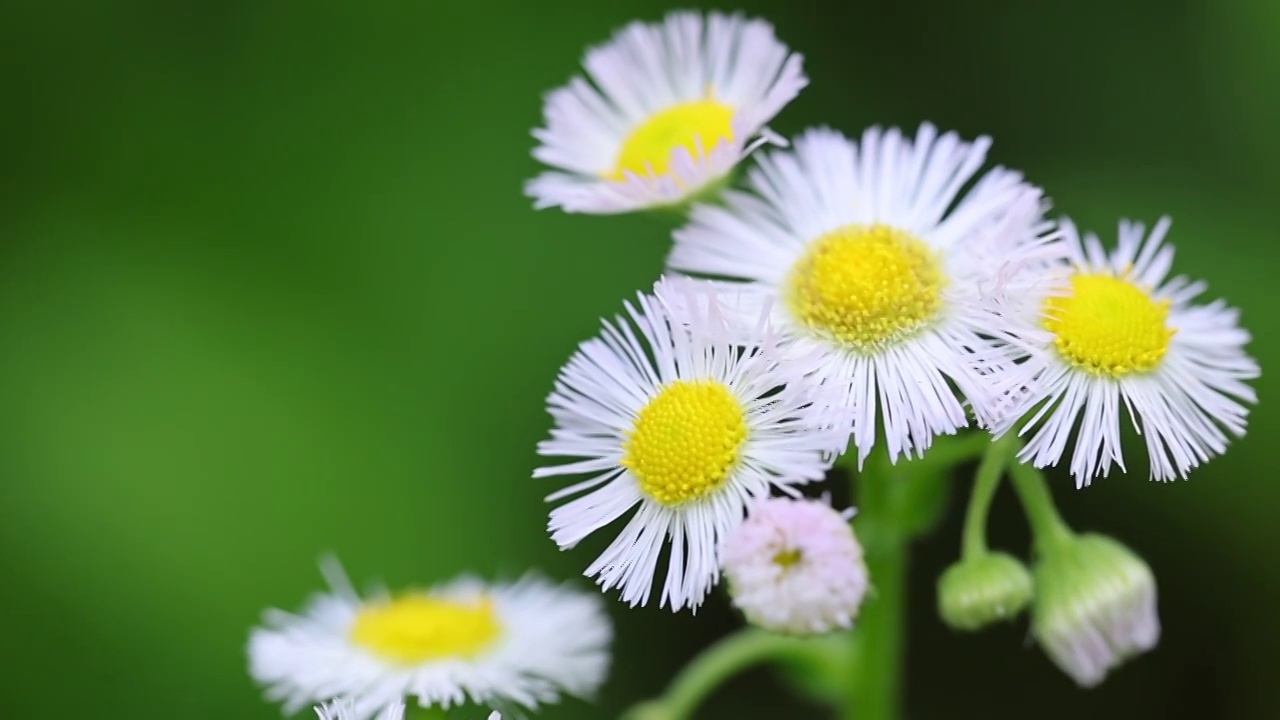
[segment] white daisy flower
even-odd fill
[[[264,626],[252,630],[248,650],[251,676],[266,688],[269,700],[283,702],[286,714],[331,698],[344,698],[337,711],[347,720],[370,720],[409,697],[420,705],[449,707],[467,702],[485,705],[510,703],[530,708],[558,700],[562,694],[586,696],[598,689],[607,670],[612,629],[599,598],[530,577],[511,584],[488,584],[466,577],[432,589],[390,594],[384,590],[364,599],[355,592],[334,560],[321,565],[332,590],[314,597],[299,615],[272,609],[264,615]]]
[[[656,25],[635,22],[618,31],[609,43],[589,50],[582,61],[588,77],[579,76],[545,97],[545,127],[532,132],[540,143],[533,156],[558,170],[546,172],[528,183],[525,190],[539,208],[558,206],[569,212],[608,214],[678,203],[726,177],[733,167],[763,141],[781,141],[763,128],[808,82],[802,70],[802,59],[777,40],[770,23],[717,13],[673,12]]]
[[[747,520],[724,539],[721,554],[723,567],[735,606],[753,623],[771,631],[807,635],[851,627],[867,589],[868,577],[861,547],[847,518],[823,502],[774,498],[756,505]]]
[[[349,699],[339,699],[314,707],[319,720],[352,720],[362,716],[357,713],[355,703]],[[403,703],[398,702],[389,705],[375,715],[375,720],[403,720],[405,707]]]
[[[357,717],[354,704],[349,699],[340,699],[314,707],[315,711],[320,720],[352,720]],[[403,720],[404,714],[404,703],[395,703],[387,707],[377,716],[375,720]],[[495,711],[490,714],[487,720],[501,720],[501,714]]]
[[[772,303],[774,322],[793,347],[823,356],[819,375],[854,413],[853,434],[860,465],[870,452],[882,422],[890,459],[924,452],[936,434],[950,434],[967,424],[965,408],[952,385],[970,402],[980,422],[990,425],[1001,394],[1009,391],[1000,382],[1011,351],[997,338],[1011,331],[1004,316],[993,312],[996,297],[1039,277],[1032,272],[1055,254],[1039,190],[1022,182],[1020,174],[996,167],[965,189],[983,164],[990,139],[966,143],[925,123],[913,142],[896,130],[869,129],[858,144],[827,128],[808,131],[797,140],[794,152],[770,152],[749,175],[749,192],[726,191],[723,206],[695,206],[689,225],[677,231],[668,264],[673,270],[745,281],[739,286],[760,305]]]
[[[614,542],[584,571],[607,590],[617,587],[631,606],[647,603],[663,547],[670,545],[670,557],[659,604],[696,609],[718,578],[717,543],[740,522],[749,507],[769,496],[770,491],[821,479],[847,436],[825,406],[814,402],[816,387],[804,375],[813,367],[802,360],[778,364],[775,337],[760,325],[758,346],[744,348],[731,341],[725,315],[737,298],[713,295],[705,283],[659,281],[652,296],[640,294],[636,305],[625,304],[630,320],[605,321],[602,335],[584,343],[561,371],[547,405],[557,425],[538,449],[540,455],[579,458],[576,462],[539,468],[533,477],[588,474],[590,478],[550,495],[549,502],[579,496],[550,511],[549,531],[563,550],[635,510]]]
[[[1238,324],[1239,313],[1219,299],[1205,306],[1191,303],[1207,285],[1181,276],[1168,279],[1175,250],[1163,242],[1171,222],[1166,216],[1147,235],[1142,224],[1121,222],[1117,250],[1108,254],[1095,234],[1081,236],[1068,220],[1062,222],[1071,258],[1055,271],[1056,282],[1024,297],[1026,309],[1038,320],[1026,337],[1033,355],[1018,370],[1045,390],[1035,398],[1045,401],[1025,423],[1021,434],[1034,433],[1018,457],[1042,468],[1059,462],[1072,435],[1076,433],[1070,469],[1079,487],[1108,474],[1113,462],[1125,469],[1119,434],[1125,413],[1145,441],[1153,479],[1185,478],[1192,468],[1225,451],[1229,435],[1244,435],[1249,403],[1256,403],[1256,392],[1242,381],[1259,376],[1259,365],[1242,350],[1251,337]],[[997,426],[1000,433],[1024,422],[1013,415]]]

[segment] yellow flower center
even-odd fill
[[[800,550],[796,549],[791,549],[777,552],[773,558],[773,562],[781,568],[785,570],[799,563],[802,559],[802,554]]]
[[[660,176],[669,173],[673,150],[681,147],[686,148],[695,158],[699,156],[699,142],[703,153],[708,153],[721,139],[732,141],[731,121],[734,113],[731,107],[712,100],[699,100],[675,105],[650,117],[627,137],[618,156],[613,171],[604,177],[613,180],[624,180],[624,170],[642,176],[655,175]]]
[[[882,225],[863,226],[851,225],[829,232],[811,243],[807,252],[791,269],[786,298],[791,310],[800,321],[817,334],[859,352],[873,351],[926,325],[939,309],[946,280],[937,258],[924,242],[904,232]]]
[[[644,493],[659,503],[672,506],[702,497],[721,486],[738,460],[738,453],[747,433],[744,407],[724,385],[715,381],[689,381],[677,380],[669,384],[639,412],[625,444],[622,465],[632,471]]]
[[[1074,366],[1093,374],[1115,377],[1152,370],[1167,352],[1174,330],[1167,327],[1169,301],[1156,301],[1128,280],[1100,274],[1077,274],[1071,278],[1070,294],[1048,298],[1045,304],[1045,328],[1055,334],[1054,344],[1061,356]]]
[[[501,626],[489,598],[466,602],[441,599],[422,594],[407,594],[391,600],[368,605],[360,610],[350,630],[351,641],[387,661],[409,664],[448,658],[472,658],[492,644],[501,635]]]

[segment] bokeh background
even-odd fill
[[[529,479],[534,445],[550,425],[541,403],[559,364],[627,294],[648,286],[662,267],[670,224],[647,217],[599,218],[532,211],[520,183],[537,171],[528,130],[540,123],[540,94],[574,73],[581,50],[633,17],[655,19],[671,7],[657,0],[417,2],[123,0],[109,3],[18,0],[0,10],[0,155],[0,673],[6,717],[279,718],[245,676],[245,636],[265,606],[297,607],[320,583],[315,558],[334,550],[357,581],[428,582],[468,570],[509,578],[531,567],[571,579],[589,562],[591,547],[560,555],[544,534],[546,485]],[[993,161],[1020,168],[1050,191],[1058,209],[1113,237],[1116,218],[1173,215],[1178,270],[1208,279],[1212,291],[1242,308],[1265,373],[1278,366],[1276,197],[1280,186],[1280,4],[1246,0],[1123,0],[827,3],[743,0],[741,8],[773,20],[782,38],[805,55],[812,84],[773,126],[787,135],[821,122],[855,134],[868,124],[915,126],[925,118],[967,135],[994,135]],[[1059,475],[1060,502],[1075,524],[1116,534],[1150,560],[1162,584],[1163,645],[1092,692],[1079,691],[1028,642],[1024,623],[973,637],[949,633],[932,612],[934,578],[956,553],[960,506],[919,550],[914,563],[907,706],[912,717],[1275,717],[1273,684],[1280,661],[1277,430],[1272,374],[1262,377],[1250,436],[1185,483],[1149,484],[1142,466],[1080,492]],[[737,624],[719,594],[698,618],[610,605],[619,626],[615,670],[596,707],[575,701],[546,710],[544,718],[606,718],[659,689],[688,656]],[[761,671],[727,686],[702,717],[825,717]],[[1028,542],[1015,502],[999,497],[994,538],[1019,552]]]

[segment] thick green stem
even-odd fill
[[[682,720],[689,718],[706,697],[726,680],[752,665],[770,660],[805,659],[824,650],[819,641],[773,634],[759,629],[747,628],[725,638],[705,650],[680,672],[658,703],[662,709],[661,716],[667,720]]]
[[[1072,538],[1074,534],[1058,512],[1042,472],[1028,464],[1014,463],[1009,470],[1010,477],[1024,508],[1032,532],[1037,553],[1043,555]]]
[[[985,454],[977,470],[973,489],[965,518],[962,543],[962,559],[970,559],[978,557],[987,553],[986,530],[989,509],[1006,466],[1016,446],[1016,439],[1010,434],[993,443],[987,444]]]
[[[863,604],[854,635],[856,663],[844,715],[849,720],[897,720],[900,716],[901,687],[904,656],[904,618],[909,536],[900,526],[902,485],[910,479],[898,477],[894,467],[885,462],[871,464],[858,481],[858,514],[854,526],[863,547],[872,590]]]

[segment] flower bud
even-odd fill
[[[851,626],[867,589],[867,572],[861,548],[847,520],[823,502],[777,498],[759,503],[748,518],[726,537],[721,548],[721,560],[735,606],[742,610],[749,621],[771,631],[803,635],[818,634]]]
[[[945,623],[956,630],[975,631],[997,622],[1011,620],[1024,610],[1033,598],[1033,584],[1031,574],[1019,560],[1005,553],[987,553],[955,563],[944,572],[938,583],[938,611]]]
[[[1100,683],[1108,673],[1129,658],[1153,648],[1158,643],[1160,628],[1156,606],[1157,592],[1153,573],[1144,561],[1118,542],[1100,535],[1083,535],[1054,546],[1045,553],[1034,569],[1035,591],[1032,624],[1032,634],[1056,665],[1081,686],[1091,687]]]

